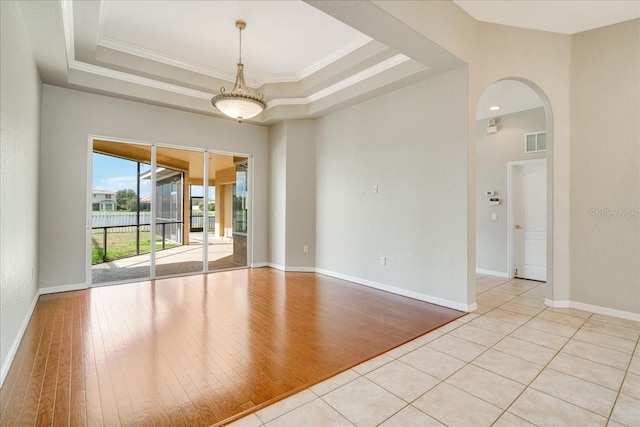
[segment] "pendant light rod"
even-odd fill
[[[237,20],[235,23],[236,28],[239,30],[239,63],[242,63],[242,32],[246,27],[246,22],[242,20]]]

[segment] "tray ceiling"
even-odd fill
[[[264,94],[268,108],[250,122],[268,124],[287,119],[317,117],[464,65],[463,61],[388,14],[374,2],[344,0],[339,2],[311,0],[301,1],[124,1],[32,0],[18,3],[43,82],[56,85],[215,116],[222,116],[209,102],[221,87],[232,89],[238,50],[237,31],[233,24],[236,19],[245,19],[249,24],[243,34],[243,56],[247,84]],[[628,6],[639,2],[571,2],[563,1],[529,2],[528,6],[547,9],[527,15],[527,19],[538,16],[574,22],[575,16],[553,12],[558,5],[580,4],[584,13],[587,4],[599,4],[589,10],[591,18],[606,14],[600,9],[608,4],[608,11],[626,9],[624,16],[637,15],[637,10]],[[505,24],[527,26],[508,14],[513,2],[455,1],[478,19],[486,19],[478,15],[492,9],[496,17],[506,13]]]
[[[268,124],[287,119],[317,117],[463,65],[462,61],[414,31],[411,44],[406,39],[409,29],[369,2],[341,2],[343,16],[337,18],[322,9],[326,2],[279,1],[20,1],[20,8],[42,78],[45,83],[216,116],[222,116],[209,102],[222,88],[232,89],[238,55],[238,34],[234,21],[241,18],[249,24],[243,34],[243,59],[247,84],[264,95],[268,108],[250,122]],[[362,28],[357,29],[343,22],[365,23]],[[417,58],[404,48],[411,46],[413,52],[420,52],[421,58]]]

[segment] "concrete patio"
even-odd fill
[[[162,250],[156,251],[156,277],[202,272],[203,268],[202,255],[203,233],[190,233],[190,244]],[[98,264],[92,266],[92,284],[105,283],[148,278],[150,274],[150,254],[143,254]],[[233,240],[225,237],[218,237],[209,232],[208,241],[208,271],[214,271],[223,269],[243,267],[247,265],[236,264],[233,260]]]

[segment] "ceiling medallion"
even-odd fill
[[[252,95],[247,88],[244,76],[244,66],[242,62],[242,32],[246,27],[246,21],[238,20],[234,23],[239,32],[239,58],[235,83],[231,92],[227,93],[224,87],[221,87],[220,93],[211,99],[212,105],[224,114],[235,119],[240,123],[245,119],[249,119],[257,115],[267,107],[262,94]]]

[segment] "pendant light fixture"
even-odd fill
[[[240,123],[245,119],[251,118],[257,115],[265,109],[267,105],[263,100],[263,95],[259,93],[255,95],[250,94],[244,78],[244,66],[242,62],[242,32],[246,27],[246,21],[238,20],[234,23],[239,32],[239,58],[235,83],[231,92],[227,93],[224,87],[221,87],[220,94],[214,96],[211,100],[212,105],[224,114],[235,119]]]

